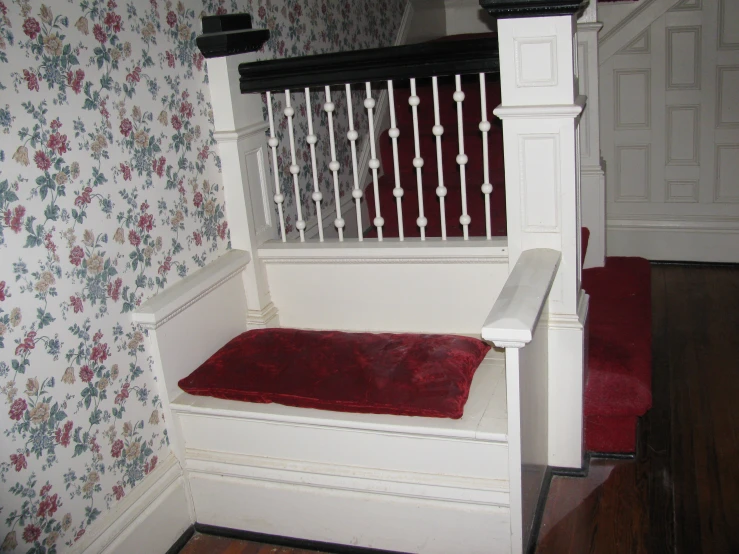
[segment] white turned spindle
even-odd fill
[[[277,154],[277,148],[279,142],[275,135],[275,131],[271,92],[266,93],[267,100],[270,131],[270,136],[268,144],[272,152],[272,160],[274,180],[275,190],[274,200],[277,205],[280,224],[282,242],[286,242],[286,238],[285,223],[283,209],[283,203],[285,198],[281,191],[280,182],[278,171]]]
[[[402,209],[402,199],[404,192],[400,184],[400,178],[398,154],[398,139],[400,132],[397,125],[394,101],[394,92],[392,80],[388,80],[388,91],[390,111],[390,120],[391,126],[388,132],[392,140],[393,155],[395,186],[393,194],[396,199],[397,213],[399,232],[399,240],[404,241],[404,235]]]
[[[324,242],[323,224],[321,206],[322,194],[319,189],[315,149],[317,138],[313,130],[312,113],[312,109],[310,97],[310,90],[307,86],[305,89],[306,107],[308,118],[308,129],[309,133],[306,140],[310,147],[313,182],[313,191],[312,198],[315,203],[317,220],[318,224],[319,238],[320,242]]]
[[[380,166],[380,162],[377,158],[375,141],[374,122],[374,112],[375,102],[371,94],[371,83],[366,81],[366,97],[364,105],[368,112],[368,119],[371,157],[369,161],[369,166],[372,171],[375,208],[376,217],[373,222],[377,229],[378,241],[383,241],[382,228],[384,224],[384,220],[381,215],[378,181],[378,169]]]
[[[363,230],[361,208],[361,201],[363,192],[359,185],[356,149],[356,142],[358,138],[358,134],[354,127],[352,101],[350,84],[345,85],[346,94],[348,117],[349,130],[347,133],[347,137],[350,142],[351,146],[353,173],[354,188],[352,192],[352,197],[354,198],[356,206],[355,208],[357,220],[358,236],[359,242],[363,241]]]
[[[493,186],[490,182],[489,169],[489,157],[488,134],[491,128],[491,125],[487,117],[486,85],[484,73],[480,73],[481,117],[481,122],[478,129],[482,132],[483,164],[483,183],[481,189],[485,197],[486,236],[489,241],[492,237],[491,222],[491,201],[490,196],[493,190]]]
[[[414,78],[410,78],[411,94],[409,98],[409,103],[412,108],[414,135],[415,156],[413,160],[413,165],[416,169],[417,191],[418,195],[419,215],[417,219],[417,224],[420,229],[421,241],[425,240],[425,228],[427,224],[427,220],[424,214],[422,172],[424,161],[420,154],[419,126],[418,123],[418,106],[420,103],[420,99],[417,95],[416,90],[416,82]]]
[[[335,106],[331,99],[330,86],[325,86],[325,94],[326,102],[323,107],[328,116],[328,122],[331,156],[331,161],[328,166],[333,175],[333,179],[335,202],[336,216],[334,223],[338,231],[339,241],[343,241],[343,230],[345,222],[341,214],[341,206],[339,184],[338,173],[340,165],[336,158],[335,139],[333,121],[333,113]]]
[[[456,160],[459,167],[461,188],[462,214],[459,220],[463,227],[464,240],[468,240],[469,236],[469,226],[471,219],[467,212],[466,181],[466,176],[465,167],[468,159],[464,152],[464,141],[463,118],[462,104],[465,97],[464,93],[461,89],[461,79],[460,75],[455,75],[456,89],[452,97],[457,105],[458,141],[459,139],[459,153]]]
[[[287,117],[289,134],[291,157],[291,164],[289,170],[293,177],[297,215],[296,228],[299,230],[301,243],[305,241],[304,231],[306,226],[304,219],[303,219],[298,176],[300,169],[296,162],[295,143],[293,125],[293,119],[295,112],[291,105],[291,94],[289,89],[285,90],[286,106],[283,113]]]
[[[440,115],[438,93],[438,80],[436,76],[432,78],[433,91],[434,113],[434,126],[432,131],[436,139],[436,149],[437,163],[438,185],[436,191],[440,204],[441,230],[442,240],[446,240],[447,236],[445,210],[445,197],[447,193],[447,189],[444,185],[441,138],[444,132],[444,128],[440,123]]]

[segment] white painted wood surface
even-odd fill
[[[482,337],[506,349],[506,376],[508,407],[509,468],[517,468],[510,471],[510,510],[513,553],[527,552],[532,532],[532,525],[549,457],[548,447],[549,441],[549,338],[547,325],[540,322],[542,312],[546,309],[549,295],[560,261],[560,252],[546,249],[526,250],[521,254],[482,329]]]
[[[550,398],[548,424],[549,441],[558,447],[549,449],[549,466],[582,467],[582,402],[584,369],[583,338],[586,310],[581,312],[580,275],[581,271],[580,244],[581,213],[580,186],[579,117],[587,99],[578,94],[576,76],[576,21],[571,15],[500,20],[498,24],[501,76],[502,104],[493,112],[503,120],[508,240],[511,271],[524,250],[546,248],[561,251],[561,262],[549,296],[547,319],[558,323],[548,329]]]
[[[279,242],[266,243],[257,253],[267,268],[271,294],[280,312],[281,325],[288,327],[361,331],[430,332],[472,334],[479,336],[479,331],[507,276],[508,270],[508,256],[505,239],[487,240],[481,238],[464,242],[459,239],[441,240],[437,238],[424,241],[406,239],[402,243],[398,239],[372,240],[351,244],[328,241],[320,244],[292,245]],[[297,286],[297,282],[310,283],[310,287]]]
[[[482,338],[501,347],[509,347],[520,348],[529,343],[532,339],[560,263],[560,254],[557,250],[541,249],[523,251],[482,327]]]
[[[601,119],[604,157],[606,161],[608,184],[607,210],[609,255],[643,256],[649,259],[725,262],[739,262],[739,147],[739,4],[734,0],[647,0],[628,10],[605,4],[598,6],[606,26],[601,34]]]
[[[179,463],[171,453],[151,471],[136,488],[129,492],[111,511],[106,517],[97,520],[86,528],[86,532],[69,551],[74,554],[127,554],[135,552],[165,553],[195,521],[195,514],[188,484]]]

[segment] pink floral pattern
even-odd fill
[[[204,59],[194,44],[201,14],[247,11],[253,14],[256,26],[270,28],[272,37],[259,57],[291,56],[390,45],[397,31],[406,0],[70,0],[64,3],[38,0],[0,0],[0,267],[0,475],[0,552],[65,552],[169,454],[167,428],[143,332],[131,323],[129,313],[145,300],[228,249],[229,239]],[[296,116],[301,159],[307,160],[305,109]],[[321,179],[329,184],[327,143],[319,147]],[[326,126],[321,93],[313,100],[316,127]],[[342,165],[351,163],[345,144],[338,154]],[[323,202],[332,202],[333,192],[327,185]],[[358,102],[356,124],[360,127],[363,109]],[[342,112],[343,94],[334,101]],[[342,180],[342,194],[351,184]]]

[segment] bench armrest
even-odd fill
[[[500,347],[508,347],[521,348],[530,342],[546,301],[560,263],[561,255],[559,251],[548,249],[532,249],[523,252],[516,263],[482,328],[482,338]]]

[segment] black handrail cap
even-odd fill
[[[589,5],[589,0],[479,0],[480,6],[489,14],[497,19],[527,17],[562,15],[580,14]]]
[[[203,16],[201,20],[202,24],[202,30],[203,34],[209,34],[227,31],[246,30],[252,28],[252,19],[250,14],[246,13],[238,13],[234,14],[227,14]]]
[[[208,16],[202,17],[202,25],[203,33],[196,38],[196,44],[205,58],[212,58],[257,51],[270,39],[270,30],[262,29],[253,29],[251,15],[247,13],[237,13]]]

